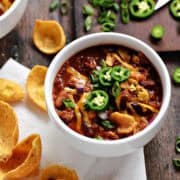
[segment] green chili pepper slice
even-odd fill
[[[151,32],[151,37],[153,37],[155,39],[162,39],[165,33],[165,30],[163,26],[161,25],[156,25],[152,27]]]
[[[112,90],[112,94],[115,98],[118,97],[121,91],[120,85],[118,81],[116,81],[113,85]]]
[[[101,111],[105,110],[107,106],[109,101],[109,97],[107,93],[105,91],[101,90],[95,90],[91,92],[88,96],[86,102],[86,106],[90,109],[96,111]]]
[[[127,69],[121,66],[114,66],[112,69],[111,75],[114,80],[120,82],[124,81],[128,79],[130,75],[130,71]]]
[[[83,14],[88,16],[92,16],[94,13],[94,9],[90,6],[92,5],[86,4],[83,6]]]
[[[169,7],[170,11],[174,18],[175,17],[176,19],[180,19],[180,0],[172,0],[172,2],[171,2]]]
[[[65,107],[74,109],[75,107],[75,106],[74,102],[70,99],[64,99],[63,102],[65,106]]]
[[[176,139],[176,150],[179,154],[180,152],[180,137],[179,135]]]
[[[141,19],[146,18],[153,14],[155,6],[155,4],[154,0],[134,0],[130,2],[129,7],[130,12],[132,16],[132,17]]]
[[[180,67],[179,67],[175,69],[173,73],[173,79],[175,83],[180,84]]]
[[[108,67],[104,67],[106,68],[102,68],[100,71],[99,78],[99,82],[100,80],[101,85],[106,86],[111,86],[112,84],[112,79],[111,74],[112,68]]]
[[[175,158],[172,160],[175,167],[175,168],[180,169],[180,159]]]

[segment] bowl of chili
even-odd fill
[[[23,15],[27,5],[27,0],[1,0],[0,3],[0,34],[0,38],[2,38],[10,32],[17,24],[20,20]]]
[[[147,144],[157,133],[160,129],[165,119],[170,100],[171,86],[169,75],[166,67],[159,55],[149,46],[140,40],[128,35],[117,33],[96,33],[94,34],[85,36],[78,39],[69,44],[60,52],[56,56],[52,62],[48,70],[45,82],[45,95],[48,113],[51,120],[56,123],[63,138],[73,147],[84,153],[100,157],[112,157],[121,156],[130,153]],[[143,57],[148,61],[143,61],[137,65],[139,61],[136,56],[130,56],[135,64],[131,64],[129,59],[128,63],[121,59],[124,54],[118,57],[114,51],[124,48],[133,53],[140,52],[139,56]],[[136,74],[139,82],[139,86],[133,77],[137,67],[141,73],[150,68],[148,77],[153,77],[155,84],[151,82],[145,83],[143,78],[147,72],[141,76]],[[107,55],[105,59],[97,55],[102,51],[108,53],[112,53],[113,58],[109,61]],[[154,97],[155,93],[159,93],[155,104],[151,103],[147,104],[144,102],[149,98]],[[148,124],[143,128],[138,130],[136,118],[141,116],[142,124]],[[90,81],[90,86],[84,87],[80,87],[86,83]],[[150,88],[148,96],[144,87]],[[78,85],[73,86],[74,81],[78,80]],[[139,89],[139,96],[133,89]],[[124,99],[126,102],[125,110],[123,104]],[[94,59],[97,63],[94,70]],[[89,120],[92,120],[94,124],[89,124]],[[120,98],[122,104],[118,106]],[[82,119],[77,118],[79,113]],[[126,95],[127,88],[130,93]],[[150,89],[151,85],[155,89]],[[149,111],[154,112],[149,115]],[[86,67],[87,63],[90,70]],[[86,57],[88,53],[90,57]],[[147,120],[142,120],[147,117]],[[139,97],[139,103],[137,100]],[[64,115],[64,109],[66,112]],[[74,120],[72,117],[76,117]]]

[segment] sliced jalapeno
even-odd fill
[[[112,68],[112,70],[111,74],[112,78],[116,81],[121,82],[129,78],[130,74],[130,71],[127,69],[120,66],[116,66]]]
[[[112,79],[111,74],[112,68],[108,67],[104,67],[106,68],[102,68],[100,71],[99,78],[100,83],[104,86],[111,86],[112,84]]]
[[[101,90],[94,90],[96,91],[92,91],[87,98],[86,102],[86,106],[90,109],[96,111],[101,111],[105,110],[107,106],[109,101],[109,97],[107,93],[105,91]]]
[[[112,90],[112,94],[115,98],[119,96],[121,90],[120,85],[118,81],[116,81],[113,85]]]
[[[156,25],[152,27],[151,32],[151,36],[155,39],[159,40],[162,39],[165,33],[165,30],[163,26],[161,25]]]
[[[154,10],[155,4],[154,0],[134,0],[130,2],[129,7],[131,15],[135,18],[137,18],[141,19],[146,18],[153,14]]]
[[[175,69],[173,73],[173,79],[175,83],[180,84],[180,67],[179,67]]]
[[[180,0],[172,0],[172,2],[171,2],[169,7],[170,9],[171,14],[177,19],[180,19]]]

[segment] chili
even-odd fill
[[[111,86],[112,84],[112,79],[111,74],[112,68],[110,67],[104,67],[106,68],[102,68],[100,71],[99,78],[99,82],[100,80],[101,85],[106,86]]]
[[[101,90],[95,90],[91,92],[87,98],[86,103],[86,107],[87,107],[92,110],[97,111],[101,111],[105,110],[107,106],[109,101],[109,97],[107,93],[105,91]]]
[[[130,2],[129,7],[131,15],[135,18],[137,18],[141,19],[146,18],[153,14],[154,10],[155,4],[154,0],[134,0]]]
[[[121,82],[128,79],[130,75],[130,71],[128,69],[124,68],[121,66],[114,66],[112,69],[111,75],[114,80],[120,82]]]
[[[175,83],[180,84],[180,67],[179,67],[175,69],[173,73],[173,79]]]
[[[180,0],[172,0],[172,2],[171,2],[169,7],[170,11],[173,16],[174,17],[178,19],[180,19]]]

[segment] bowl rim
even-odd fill
[[[15,8],[16,10],[16,8],[22,0],[14,0],[14,1],[10,8],[4,13],[0,16],[0,21],[1,21],[10,15],[14,10]]]
[[[145,134],[147,134],[156,128],[166,113],[167,110],[170,102],[171,90],[171,86],[169,74],[167,70],[167,68],[162,60],[155,50],[154,50],[148,45],[144,42],[132,36],[125,34],[112,32],[106,33],[101,32],[99,33],[95,33],[83,36],[73,41],[65,47],[55,56],[50,65],[48,69],[45,81],[45,97],[48,113],[48,114],[52,116],[53,119],[64,131],[82,142],[88,143],[93,145],[104,145],[104,146],[130,143],[135,141],[144,137]],[[145,49],[151,53],[152,53],[153,57],[157,59],[158,60],[160,65],[160,69],[164,72],[164,76],[165,76],[164,80],[166,83],[167,88],[164,91],[163,87],[164,87],[162,82],[161,83],[162,83],[163,95],[162,102],[160,110],[155,118],[151,124],[147,127],[141,131],[131,136],[122,139],[114,140],[98,141],[92,138],[87,137],[78,133],[75,131],[71,129],[61,120],[60,119],[55,110],[54,106],[53,101],[50,94],[52,91],[53,85],[49,88],[50,84],[48,83],[52,82],[51,75],[52,72],[52,74],[54,74],[58,73],[54,71],[55,66],[56,66],[64,52],[68,52],[71,47],[75,47],[76,45],[88,40],[92,38],[99,38],[99,36],[108,36],[112,37],[113,36],[119,38],[123,38],[129,40],[129,41],[138,43],[140,46],[144,46]],[[162,81],[162,78],[160,74],[155,65],[154,65],[160,77]],[[63,63],[66,61],[65,59]],[[60,69],[60,65],[58,69]],[[78,52],[77,50],[76,53]],[[150,61],[152,64],[151,60]],[[54,83],[54,78],[53,81]],[[50,88],[50,92],[49,91]]]

